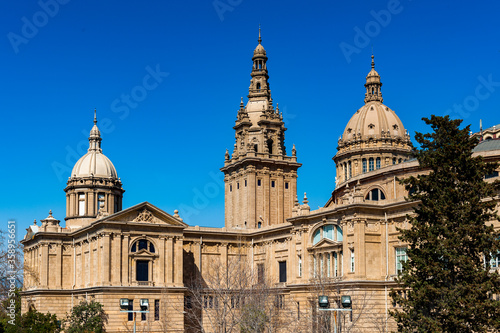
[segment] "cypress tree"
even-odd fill
[[[390,293],[396,306],[391,313],[397,323],[399,332],[486,332],[497,331],[500,327],[500,278],[498,273],[491,269],[490,260],[496,258],[500,249],[499,234],[494,230],[493,223],[500,220],[495,210],[498,198],[499,181],[485,182],[485,176],[492,173],[497,167],[497,163],[486,163],[481,156],[472,157],[473,149],[478,144],[478,140],[469,136],[470,126],[460,129],[461,120],[452,120],[448,117],[433,116],[423,119],[434,131],[428,134],[416,133],[415,138],[420,145],[414,152],[423,172],[415,177],[410,177],[401,181],[409,192],[408,200],[415,201],[414,215],[408,216],[410,223],[409,229],[400,229],[400,240],[408,244],[407,254],[408,259],[397,279],[399,287]]]

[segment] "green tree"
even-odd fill
[[[2,312],[0,316],[0,333],[22,333],[26,332],[49,333],[60,332],[60,324],[55,315],[41,313],[35,310],[31,310],[21,315],[20,312],[21,304],[20,300],[19,289],[16,289],[12,298],[4,300],[2,303]],[[13,302],[15,316],[14,318],[10,316],[11,299],[15,301]]]
[[[83,301],[78,305],[74,306],[71,312],[68,316],[65,322],[67,328],[64,332],[71,333],[87,333],[91,332],[96,333],[100,333],[105,332],[105,326],[108,316],[105,312],[102,305],[98,302],[92,301],[91,302]]]
[[[408,199],[418,202],[413,215],[408,217],[410,221],[410,229],[401,229],[400,239],[409,245],[407,252],[408,260],[397,280],[401,289],[392,291],[391,296],[398,307],[390,314],[395,318],[400,332],[488,332],[499,329],[500,303],[491,296],[500,294],[500,279],[498,273],[490,271],[490,259],[498,255],[500,247],[498,236],[492,225],[492,221],[500,219],[495,210],[496,202],[490,199],[498,194],[499,182],[489,183],[484,181],[485,176],[493,172],[497,164],[484,162],[482,157],[472,157],[472,150],[477,144],[477,140],[469,136],[470,126],[460,129],[461,120],[452,120],[448,117],[431,116],[423,119],[434,131],[429,134],[417,133],[415,139],[421,145],[414,152],[423,170],[422,174],[401,181],[411,193]]]

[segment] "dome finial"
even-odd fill
[[[371,60],[372,58],[371,64],[371,68],[374,69],[375,68],[374,57],[373,52],[372,50]]]
[[[96,111],[96,107],[94,110],[94,124],[97,124]]]
[[[259,35],[258,42],[260,45],[262,41],[261,36],[261,26],[259,22]]]

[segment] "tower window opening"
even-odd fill
[[[79,194],[79,208],[78,212],[79,216],[84,216],[85,214],[85,194]]]
[[[237,189],[239,189],[239,181],[237,184]]]
[[[230,192],[232,192],[232,185],[230,185]]]
[[[105,203],[105,197],[103,193],[99,193],[98,196],[98,210],[102,209],[100,208],[104,209]]]
[[[255,143],[254,148],[255,153],[259,152],[258,151],[258,145],[256,144]]]
[[[369,171],[373,171],[374,169],[374,160],[373,158],[369,158]]]
[[[262,61],[259,61],[258,64],[258,69],[262,69]]]
[[[258,222],[258,228],[260,229],[262,227],[262,223],[260,222]]]
[[[270,138],[267,142],[268,151],[270,155],[273,154],[273,140],[271,139]]]
[[[394,159],[393,157],[392,162],[394,166],[397,162],[397,159],[395,158]]]
[[[260,186],[261,186],[261,179],[258,179],[257,181],[257,185]]]
[[[256,84],[256,88],[259,92],[261,88],[261,84],[259,83]]]
[[[271,187],[273,187],[274,189],[275,185],[275,181],[271,181]]]
[[[245,182],[245,187],[247,187],[247,180],[245,178],[244,184]]]
[[[288,189],[289,188],[289,184],[287,181],[285,184],[285,189]]]
[[[372,88],[372,92],[371,92],[373,96],[374,94],[374,88]]]

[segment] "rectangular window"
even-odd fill
[[[258,282],[259,283],[261,284],[264,283],[264,273],[265,273],[264,269],[264,265],[263,263],[259,263],[260,264],[257,264]]]
[[[325,254],[327,255],[327,277],[331,277],[331,257],[330,253]]]
[[[282,261],[280,262],[279,263],[279,282],[285,283],[286,281],[287,283],[286,261]]]
[[[137,260],[136,263],[136,281],[148,281],[148,266],[149,262],[146,260]]]
[[[333,253],[334,261],[334,277],[337,277],[338,275],[338,257],[337,252],[335,252]]]
[[[315,255],[313,255],[313,277],[316,278],[317,278],[317,256]]]
[[[486,179],[494,178],[499,176],[499,172],[497,171],[493,171],[492,173],[485,176],[485,180]]]
[[[407,261],[406,247],[399,247],[395,249],[396,253],[396,273],[398,274],[403,270],[402,263]]]
[[[131,299],[129,299],[129,304],[128,309],[129,311],[133,311],[133,300]],[[130,312],[128,314],[128,321],[133,321],[134,319],[133,320],[134,313]]]
[[[155,300],[154,320],[157,321],[159,320],[160,310],[160,300],[156,299],[158,300]]]
[[[367,163],[366,159],[362,159],[362,172],[365,173],[367,172]]]
[[[319,255],[320,263],[319,277],[323,277],[324,275],[324,258],[323,254],[321,254]]]
[[[284,296],[286,295],[276,295],[275,305],[277,307],[275,308],[282,309],[284,308]]]
[[[192,300],[191,296],[186,296],[185,299],[185,308],[188,309],[192,309]]]
[[[285,184],[285,189],[288,189],[289,188],[289,184],[287,181]]]
[[[275,181],[271,181],[271,187],[273,187],[274,189],[275,185]]]
[[[247,187],[247,180],[244,181],[245,187]]]
[[[355,272],[355,262],[354,249],[351,249],[350,258],[350,272]]]
[[[83,216],[86,215],[85,208],[85,194],[79,194],[79,211],[78,209],[79,216]]]
[[[232,185],[230,185],[230,192],[232,192]]]
[[[261,179],[258,179],[257,181],[257,185],[260,186],[261,186]]]
[[[237,189],[239,189],[239,181],[237,184]]]
[[[302,275],[302,260],[301,255],[298,255],[298,276],[301,277]]]

